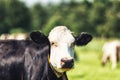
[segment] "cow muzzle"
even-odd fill
[[[62,58],[61,61],[61,67],[65,69],[69,69],[73,68],[74,64],[74,59],[64,58]]]

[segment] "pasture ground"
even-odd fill
[[[102,52],[102,47],[104,43],[105,42],[109,40],[101,39],[93,39],[87,46],[79,47],[75,47],[75,49],[78,59],[75,63],[75,68],[72,70],[67,72],[67,73],[69,80],[120,80],[120,62],[118,63],[117,68],[113,70],[112,68],[111,70],[111,62],[109,62],[106,64],[107,65],[103,67],[101,64]]]

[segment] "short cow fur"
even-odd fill
[[[30,36],[32,40],[0,40],[0,80],[68,80],[67,76],[66,75],[66,71],[65,71],[61,73],[56,71],[52,65],[49,60],[51,54],[50,52],[51,48],[51,44],[47,36],[46,36],[42,33],[37,31],[30,33]],[[82,33],[77,37],[75,37],[75,44],[78,45],[85,45],[89,42],[91,41],[92,37],[90,34],[86,33]],[[59,78],[56,74],[56,73],[61,75]]]

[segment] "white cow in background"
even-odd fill
[[[117,64],[117,63],[120,59],[120,41],[115,40],[115,41],[108,42],[103,45],[103,52],[102,63],[104,66],[107,62],[109,58],[112,64],[112,69],[116,68]]]
[[[25,33],[18,33],[16,34],[1,34],[0,39],[1,40],[8,40],[12,39],[19,40],[24,40],[28,39],[28,35]]]

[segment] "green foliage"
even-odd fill
[[[77,34],[78,34],[84,31],[84,32],[88,32],[95,36],[96,37],[106,37],[108,38],[112,37],[116,37],[120,38],[120,15],[120,1],[118,0],[92,0],[94,1],[84,0],[80,1],[76,0],[68,0],[66,3],[65,0],[60,0],[62,1],[58,4],[54,4],[50,3],[48,5],[44,6],[43,5],[38,3],[28,8],[24,3],[19,0],[0,0],[0,34],[5,33],[9,33],[12,31],[14,32],[14,28],[17,29],[21,29],[20,28],[27,32],[34,30],[39,30],[45,33],[46,34],[48,34],[51,29],[56,26],[63,25],[68,26],[71,30]]]
[[[5,6],[4,8],[5,5],[3,1],[0,1],[0,33],[6,32],[5,27],[5,15],[6,17]]]
[[[34,5],[30,10],[31,10],[31,27],[32,25],[31,29],[34,29],[38,30],[43,28],[47,19],[47,15],[48,15],[46,10],[39,4]]]
[[[25,33],[26,31],[22,28],[15,28],[11,30],[10,31],[9,33],[11,34],[18,33]]]
[[[29,9],[26,7],[24,3],[20,2],[17,0],[1,0],[0,3],[1,8],[0,6],[0,8],[1,12],[0,10],[0,15],[2,18],[0,20],[3,22],[0,22],[0,29],[1,27],[0,33],[9,33],[10,30],[16,28],[22,28],[26,30],[28,30],[30,25],[29,26],[30,22]]]
[[[42,29],[42,31],[46,33],[47,35],[53,27],[57,26],[58,22],[59,23],[61,17],[62,16],[58,15],[57,11],[56,14],[55,14],[50,18],[46,24]]]

